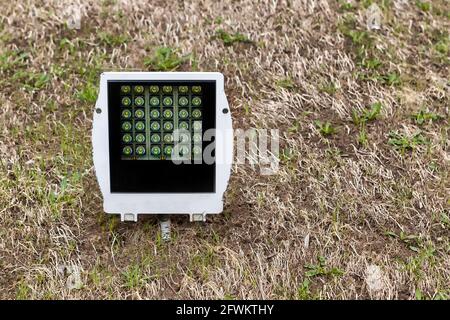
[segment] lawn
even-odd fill
[[[128,0],[81,1],[78,7],[62,1],[1,1],[0,20],[0,299],[158,299],[162,298],[281,299],[450,299],[450,3],[446,0],[420,1],[387,0],[339,1],[314,0],[160,1]],[[207,223],[192,223],[184,216],[172,219],[173,240],[169,243],[162,242],[157,218],[140,216],[138,223],[122,223],[117,216],[105,216],[92,162],[91,139],[92,120],[101,71],[113,70],[176,71],[222,71],[235,128],[271,128],[280,130],[279,173],[265,176],[252,164],[234,165],[222,215],[208,216]],[[375,2],[380,10],[381,28],[367,28],[367,11]]]

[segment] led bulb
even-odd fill
[[[159,92],[159,87],[157,86],[150,86],[149,91],[151,92],[149,93],[156,94]]]
[[[136,154],[139,155],[145,155],[146,151],[144,146],[137,146],[136,149]]]
[[[140,96],[138,97],[136,97],[135,100],[135,105],[138,106],[143,106],[145,102],[144,98]]]
[[[144,92],[144,87],[140,85],[139,86],[135,86],[134,89],[135,92],[139,94]]]
[[[155,110],[150,111],[150,117],[152,117],[154,119],[159,118],[160,112],[159,114],[159,110],[153,109]]]
[[[163,100],[163,105],[166,106],[171,106],[173,103],[173,101],[171,97],[165,97]]]
[[[124,109],[121,114],[123,118],[128,119],[131,117],[131,111],[128,109]]]
[[[173,123],[171,122],[164,122],[163,126],[165,131],[169,131],[173,130]]]
[[[187,93],[188,91],[188,87],[186,86],[180,86],[179,88],[179,92],[182,93]]]
[[[145,128],[145,126],[144,122],[140,121],[136,122],[135,126],[136,130],[141,131],[143,131]]]
[[[124,143],[128,143],[132,142],[132,136],[130,134],[126,134],[122,136],[122,140]]]
[[[194,131],[200,131],[202,128],[202,122],[200,121],[194,121],[193,123],[193,127]]]
[[[163,139],[165,143],[172,143],[173,141],[173,135],[170,133],[168,133],[164,135]]]
[[[140,133],[136,135],[135,140],[136,142],[140,143],[144,143],[145,141],[145,135]]]
[[[179,98],[178,102],[180,106],[187,106],[189,102],[187,98],[183,96]]]
[[[133,150],[131,146],[125,146],[122,150],[122,152],[123,154],[128,156],[132,154],[133,152]]]
[[[201,118],[202,114],[200,110],[198,109],[194,109],[192,112],[192,117],[196,119],[197,119]]]
[[[152,134],[150,138],[151,142],[154,143],[159,143],[161,139],[160,135],[155,133],[156,134]]]
[[[193,149],[193,154],[196,155],[196,156],[201,155],[202,151],[201,147],[197,146],[194,146]]]
[[[145,114],[144,110],[142,109],[137,109],[135,112],[135,117],[140,119],[144,118]]]
[[[161,154],[161,148],[158,146],[153,146],[151,149],[151,154],[155,156],[157,156]]]
[[[122,125],[122,129],[125,131],[130,131],[132,127],[131,123],[127,121],[125,122],[123,122]]]
[[[172,154],[173,148],[172,146],[165,146],[164,149],[164,153],[166,156],[170,156]]]
[[[173,117],[173,113],[172,111],[167,109],[168,110],[164,110],[163,114],[164,118],[169,119],[167,118],[171,118]]]
[[[189,128],[189,126],[188,122],[184,121],[180,122],[178,125],[179,129],[186,130],[190,129]]]
[[[131,99],[128,97],[123,97],[121,101],[121,102],[123,106],[127,106],[131,105]]]
[[[193,139],[194,143],[198,143],[202,141],[202,137],[201,134],[196,133],[193,135]]]
[[[150,125],[151,129],[151,130],[156,131],[158,131],[160,128],[160,123],[156,121],[153,121],[153,123],[152,121]]]
[[[193,98],[192,99],[192,105],[195,106],[200,106],[202,101],[201,102],[201,98],[199,97],[195,97]]]
[[[184,119],[185,119],[189,116],[189,112],[185,109],[181,109],[178,114],[179,116],[179,118]]]
[[[182,156],[183,156],[189,153],[189,148],[186,146],[181,146],[179,150],[179,154]]]
[[[188,134],[184,133],[182,133],[181,135],[180,133],[179,140],[180,142],[185,143],[189,142],[190,138]]]
[[[201,86],[193,86],[192,88],[192,92],[197,94],[201,92]]]
[[[162,90],[163,90],[164,93],[171,93],[172,91],[172,86],[163,86]]]
[[[160,114],[159,110],[155,109],[153,110],[151,110],[150,114],[151,118],[155,118],[154,119],[159,117],[160,115]]]
[[[160,101],[158,97],[152,97],[149,102],[150,102],[150,105],[153,106],[159,106]]]
[[[121,86],[121,92],[125,94],[127,94],[131,92],[131,90],[130,86]]]

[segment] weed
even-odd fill
[[[324,92],[329,94],[332,95],[336,93],[339,88],[338,85],[333,82],[329,82],[331,83],[327,83],[321,86],[319,89],[320,92]]]
[[[26,300],[30,298],[31,289],[30,288],[26,283],[25,281],[21,280],[18,284],[16,294],[16,300]]]
[[[358,125],[364,124],[370,121],[376,120],[379,115],[382,108],[382,104],[380,102],[376,102],[370,106],[370,109],[363,110],[362,112],[358,112],[357,110],[353,110],[352,113],[352,119],[355,124]]]
[[[97,97],[97,86],[90,82],[87,82],[81,91],[76,90],[76,97],[80,100],[84,102],[94,103],[96,101]]]
[[[236,43],[253,43],[253,41],[251,40],[246,36],[238,32],[231,34],[222,29],[218,29],[217,31],[216,29],[216,37],[221,40],[222,40],[225,46],[230,46]]]
[[[251,114],[252,110],[251,112],[251,108],[249,104],[248,103],[244,103],[243,106],[244,111],[247,116]]]
[[[401,78],[399,74],[395,72],[391,72],[389,73],[384,75],[376,76],[376,79],[380,81],[381,83],[386,84],[389,86],[397,86],[401,84]]]
[[[297,298],[300,300],[311,300],[317,298],[311,293],[310,286],[311,282],[309,279],[305,279],[301,284],[297,291]]]
[[[278,80],[276,83],[277,87],[284,88],[284,89],[288,89],[290,90],[295,88],[295,84],[293,80],[290,78],[285,78]]]
[[[305,274],[305,276],[309,277],[324,276],[334,276],[332,277],[342,276],[344,273],[340,268],[334,267],[331,268],[326,265],[326,261],[324,257],[319,255],[318,259],[318,263],[316,264],[308,264],[304,266],[308,270]]]
[[[339,1],[340,5],[340,7],[339,7],[341,11],[352,11],[356,9],[356,8],[351,2],[344,0],[343,1]]]
[[[449,230],[450,228],[450,218],[449,214],[444,211],[440,214],[440,222],[441,222],[443,226],[446,226]]]
[[[348,31],[344,33],[347,37],[349,37],[351,41],[355,47],[365,46],[369,46],[371,45],[373,40],[372,39],[370,35],[367,31],[353,30],[348,30]]]
[[[59,44],[59,48],[62,50],[68,50],[69,54],[72,55],[76,52],[76,46],[73,42],[66,38],[64,38],[60,40]]]
[[[427,2],[418,0],[416,1],[416,5],[421,11],[425,12],[429,12],[431,10],[431,6],[432,7],[430,2]]]
[[[50,76],[46,73],[36,73],[22,70],[18,70],[12,77],[13,80],[22,83],[23,88],[28,91],[34,91],[44,89],[51,80]]]
[[[402,231],[398,234],[394,232],[390,231],[388,231],[384,233],[386,234],[384,235],[395,238],[401,241],[407,245],[410,250],[417,252],[420,250],[418,248],[420,245],[419,237],[415,235],[409,235]]]
[[[124,35],[116,35],[105,32],[100,32],[98,35],[100,42],[101,43],[110,46],[115,47],[119,46],[128,42],[129,40],[128,36]]]
[[[415,296],[416,300],[423,300],[423,298],[424,298],[422,293],[420,289],[418,288],[416,288],[415,292]]]
[[[328,121],[327,120],[324,124],[323,122],[319,120],[315,120],[314,123],[314,124],[320,133],[324,136],[329,136],[335,133],[336,133],[336,128]]]
[[[293,133],[297,133],[299,130],[300,126],[300,122],[301,121],[295,120],[292,125],[288,129],[288,133],[293,134]]]
[[[125,286],[130,289],[143,287],[142,286],[145,284],[146,280],[139,265],[130,265],[127,269],[127,270],[123,272],[123,275],[125,279]]]
[[[396,132],[392,131],[389,134],[388,144],[390,144],[395,150],[399,151],[403,154],[408,150],[413,150],[420,145],[424,145],[429,143],[427,139],[423,135],[420,131],[410,136]]]
[[[30,57],[28,53],[21,51],[14,51],[8,50],[2,54],[0,54],[0,72],[4,72],[22,67],[25,67]]]
[[[366,126],[362,126],[358,134],[358,143],[361,145],[366,147],[368,144],[368,140],[367,133],[365,127]]]
[[[218,258],[212,247],[208,247],[191,256],[189,264],[189,271],[192,276],[196,275],[200,275],[203,279],[207,279],[209,274],[209,268],[214,267],[218,265]]]
[[[382,67],[382,62],[377,58],[376,57],[374,58],[363,59],[363,60],[359,65],[367,69],[369,69],[373,70],[378,69],[381,65]]]
[[[191,54],[186,55],[182,56],[179,54],[178,50],[167,47],[158,47],[152,56],[144,60],[144,65],[149,68],[156,71],[172,71],[177,69],[181,65],[185,62],[189,60],[191,56]]]
[[[294,159],[295,158],[295,154],[293,150],[290,148],[284,148],[279,151],[281,151],[279,155],[280,161],[283,163],[287,163]]]
[[[417,125],[422,125],[426,122],[431,122],[443,119],[443,117],[436,113],[427,111],[423,109],[418,112],[411,115],[411,117]]]
[[[436,261],[435,252],[436,250],[432,244],[428,244],[420,248],[416,248],[417,255],[408,258],[405,264],[406,270],[412,273],[417,279],[421,279],[424,275],[423,268],[425,264],[433,265]]]
[[[436,54],[437,58],[441,61],[447,64],[450,60],[448,56],[449,56],[450,48],[450,38],[448,32],[443,32],[439,30],[435,30],[432,36],[433,44],[432,48]]]
[[[433,300],[449,300],[450,298],[450,290],[445,291],[447,292],[437,292],[433,298]]]
[[[439,41],[435,46],[435,50],[441,54],[444,55],[448,55],[449,51],[449,46],[447,42],[443,41]]]
[[[367,134],[366,129],[366,123],[377,119],[380,113],[383,105],[379,102],[375,102],[377,103],[372,104],[370,108],[366,109],[361,112],[354,110],[352,112],[352,119],[355,125],[359,126],[358,143],[364,146],[367,146],[368,142]]]

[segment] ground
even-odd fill
[[[149,299],[171,298],[334,299],[450,299],[450,253],[449,54],[450,6],[448,0],[420,1],[395,0],[333,1],[318,0],[276,1],[131,1],[1,1],[0,22],[0,299]],[[188,222],[186,215],[173,220],[174,239],[168,245],[161,240],[156,218],[140,217],[137,223],[121,223],[117,216],[105,216],[92,162],[90,134],[100,72],[104,70],[222,71],[235,128],[278,128],[280,133],[280,168],[276,175],[262,175],[257,166],[234,165],[222,215],[210,216],[205,224]],[[381,29],[369,29],[367,13],[375,2],[381,11]]]

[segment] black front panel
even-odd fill
[[[108,100],[110,151],[110,164],[111,192],[156,193],[178,193],[215,192],[215,163],[211,165],[204,163],[188,163],[176,164],[171,161],[175,150],[181,154],[197,160],[210,141],[199,141],[206,130],[215,128],[216,92],[216,85],[214,81],[108,81]],[[182,130],[180,135],[173,134],[177,129]],[[173,148],[178,143],[178,148]]]

